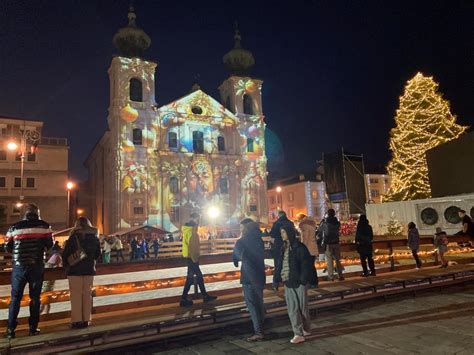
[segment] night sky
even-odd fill
[[[474,1],[280,1],[178,1],[136,0],[137,23],[153,40],[146,57],[159,63],[156,75],[157,103],[162,106],[188,93],[196,77],[203,90],[218,99],[217,86],[228,76],[221,58],[233,45],[233,22],[239,21],[243,47],[252,51],[256,60],[253,75],[263,80],[263,109],[266,116],[268,168],[273,177],[311,170],[324,151],[330,152],[342,147],[356,153],[363,153],[368,167],[385,164],[389,158],[388,136],[405,82],[419,71],[434,76],[461,124],[474,126]],[[115,50],[112,44],[113,34],[127,23],[128,0],[42,0],[0,0],[0,115],[46,121],[44,135],[67,137],[70,143],[70,170],[74,178],[87,177],[82,163],[105,130],[109,97],[108,67]]]

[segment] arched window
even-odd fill
[[[173,176],[172,178],[171,176],[169,181],[170,187],[170,192],[175,194],[179,192],[179,182],[177,177]]]
[[[219,180],[219,189],[221,194],[228,194],[228,179],[225,177],[221,177]]]
[[[230,96],[227,96],[225,101],[225,105],[226,109],[227,109],[232,112],[233,112],[231,105],[231,100]]]
[[[221,152],[225,152],[225,138],[223,136],[219,136],[218,138],[217,136],[217,141],[218,151]]]
[[[129,83],[129,87],[130,93],[129,91],[130,100],[133,101],[138,102],[142,102],[143,100],[143,92],[142,83],[139,79],[135,78],[131,78]]]
[[[245,114],[252,115],[254,114],[253,109],[253,103],[252,99],[249,94],[244,94],[243,97],[243,113]]]
[[[178,148],[177,133],[175,132],[169,132],[168,135],[168,147],[172,149],[174,149]]]
[[[247,152],[254,152],[254,140],[251,138],[247,138]]]
[[[136,145],[142,145],[142,129],[138,128],[134,128],[136,129],[133,129],[133,144]]]

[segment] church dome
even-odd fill
[[[224,55],[223,62],[232,75],[247,75],[249,71],[253,66],[255,62],[252,52],[249,51],[241,47],[241,37],[238,29],[236,26],[234,37],[234,48]]]
[[[115,47],[119,50],[119,55],[127,57],[143,57],[145,50],[151,45],[151,40],[149,36],[140,28],[136,26],[136,15],[133,7],[131,6],[128,13],[128,24],[126,27],[120,28],[113,38],[113,43]]]

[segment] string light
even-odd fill
[[[388,173],[391,177],[391,184],[387,194],[383,197],[383,201],[401,201],[431,197],[431,192],[428,177],[428,169],[425,155],[426,151],[460,136],[468,128],[456,124],[456,117],[451,114],[449,104],[438,91],[438,85],[431,77],[427,77],[418,72],[414,78],[407,82],[404,94],[400,98],[400,102],[395,119],[396,127],[391,130],[390,135],[389,147],[392,152],[392,158],[387,167]]]

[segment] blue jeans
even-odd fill
[[[248,284],[242,284],[244,294],[244,298],[250,314],[254,329],[255,334],[259,335],[263,335],[263,326],[265,315],[265,310],[263,298],[263,285],[261,286],[254,285]]]
[[[44,271],[44,265],[14,265],[11,275],[11,299],[9,307],[8,326],[9,329],[14,330],[17,325],[17,318],[19,313],[21,300],[23,296],[25,286],[28,282],[29,288],[29,295],[30,299],[29,308],[30,311],[29,324],[30,329],[36,329],[39,322],[40,312],[40,298],[42,287]]]

